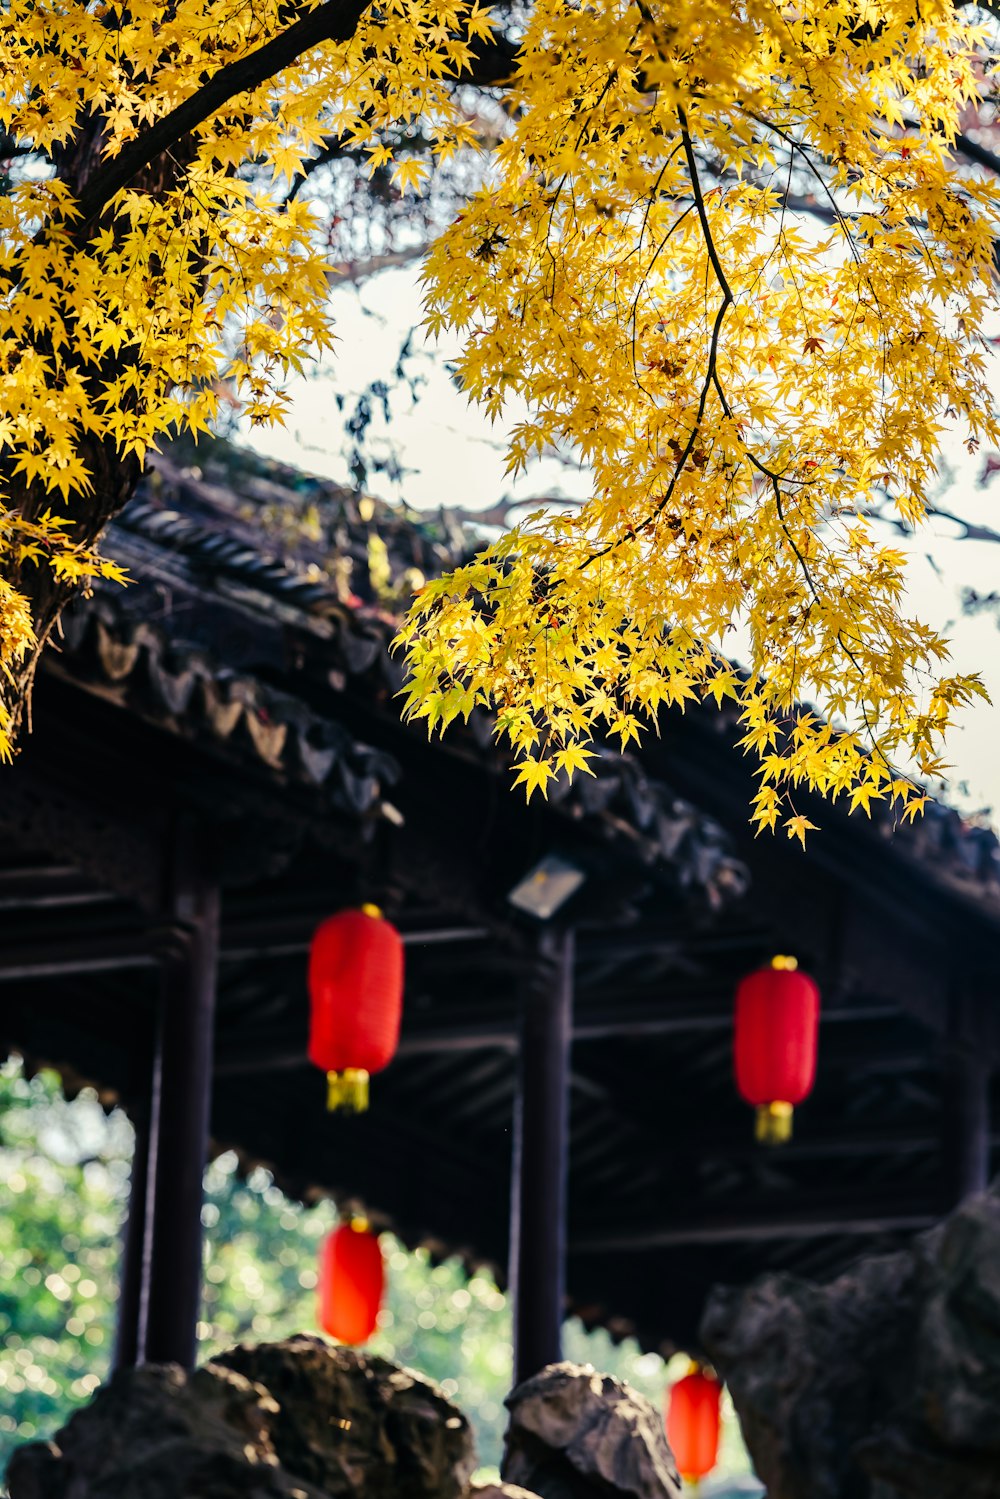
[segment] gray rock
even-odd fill
[[[200,1499],[222,1499],[237,1494],[254,1499],[320,1499],[317,1491],[281,1469],[271,1436],[276,1407],[266,1392],[234,1373],[207,1368],[190,1377],[175,1366],[152,1366],[116,1374],[87,1407],[77,1412],[52,1442],[30,1444],[17,1450],[8,1467],[7,1481],[12,1499],[170,1499],[198,1495]]]
[[[1000,1187],[965,1202],[950,1218],[899,1253],[863,1259],[833,1283],[818,1286],[789,1276],[767,1276],[746,1290],[720,1289],[710,1298],[700,1332],[703,1344],[729,1385],[755,1466],[771,1499],[1000,1499]]]
[[[551,1365],[513,1390],[506,1402],[510,1415],[502,1472],[506,1483],[523,1486],[545,1499],[598,1499],[613,1494],[628,1499],[678,1499],[682,1490],[665,1435],[662,1415],[646,1398],[614,1378],[596,1373],[594,1369],[565,1362]]]
[[[14,1454],[7,1477],[11,1499],[343,1499],[460,1499],[476,1462],[468,1421],[428,1380],[385,1361],[303,1336],[277,1344],[238,1348],[189,1376],[174,1365],[119,1371],[50,1443],[31,1443]]]
[[[491,1481],[485,1482],[474,1481],[469,1487],[463,1499],[541,1499],[539,1496],[517,1485],[499,1481],[495,1482]]]
[[[222,1356],[217,1363],[263,1385],[278,1404],[274,1442],[283,1462],[294,1461],[295,1470],[332,1495],[354,1493],[369,1499],[458,1499],[476,1464],[474,1441],[468,1420],[433,1383],[417,1373],[380,1358],[333,1346],[316,1337],[301,1335],[279,1344],[242,1345]]]

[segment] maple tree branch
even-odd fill
[[[331,136],[326,139],[315,154],[305,160],[292,182],[286,201],[294,199],[317,170],[338,161],[349,160],[358,165],[367,165],[368,148],[362,144],[349,143],[347,137]],[[389,140],[389,144],[405,149],[412,153],[430,153],[433,147],[433,140],[423,132],[410,137]]]
[[[357,284],[385,270],[402,268],[422,258],[429,249],[430,241],[423,241],[401,250],[363,257],[353,260],[333,262],[333,285],[337,287],[347,284]]]
[[[354,34],[370,0],[329,0],[304,16],[262,46],[220,68],[196,92],[125,145],[119,153],[96,170],[78,202],[83,229],[92,225],[116,193],[160,156],[200,126],[237,95],[253,90],[324,41],[347,42]],[[518,49],[503,36],[495,35],[488,40],[476,39],[470,67],[454,81],[485,87],[500,85],[511,75]]]
[[[956,135],[953,150],[957,151],[958,155],[969,157],[970,162],[974,162],[979,166],[984,166],[1000,175],[1000,158],[995,151],[988,151],[986,145],[982,145],[965,135]]]
[[[709,223],[697,165],[688,128],[686,113],[679,107],[678,116],[681,126],[681,140],[692,188],[692,192],[707,252],[718,284],[727,305],[733,301],[733,296],[717,252]]]
[[[349,147],[344,137],[329,137],[314,155],[305,161],[293,180],[286,199],[287,203],[294,200],[316,170],[337,161],[351,158],[360,164],[365,160],[365,153],[360,146]]]
[[[966,134],[958,133],[950,144],[953,154],[964,156],[969,160],[1000,175],[1000,155],[979,144]],[[905,129],[919,131],[921,127],[918,121],[908,118],[903,121]]]
[[[115,194],[166,151],[196,129],[237,95],[254,89],[324,41],[347,41],[353,36],[369,0],[329,0],[250,53],[225,65],[207,80],[198,91],[140,133],[94,173],[78,202],[83,226],[92,225]]]
[[[696,415],[686,442],[678,454],[673,473],[665,491],[645,518],[621,537],[589,555],[577,570],[582,571],[640,533],[647,531],[668,504],[700,436],[710,390],[716,389],[726,415],[731,414],[717,371],[718,348],[725,316],[735,299],[719,258],[709,223],[696,160],[684,110],[678,107],[681,141],[692,187],[693,204],[698,217],[709,260],[722,296],[713,324],[706,370]],[[751,461],[760,469],[760,464],[748,453]]]
[[[45,157],[46,153],[36,146],[22,143],[15,137],[5,132],[0,132],[0,159],[5,160],[19,157],[32,156]]]
[[[953,143],[953,149],[956,154],[963,155],[969,160],[1000,175],[1000,155],[982,146],[965,134],[957,134]]]
[[[928,505],[927,510],[928,518],[936,518],[943,519],[956,525],[961,528],[961,535],[959,539],[993,543],[1000,543],[1000,532],[991,527],[967,521],[960,516],[950,511],[934,505]]]
[[[960,528],[960,534],[957,539],[995,544],[1000,543],[1000,532],[989,526],[971,522],[954,512],[931,503],[926,506],[925,515],[927,520],[940,519],[953,524]],[[915,529],[913,524],[896,515],[890,513],[878,506],[874,506],[863,513],[889,526],[904,536],[913,537]]]
[[[776,510],[781,528],[799,564],[808,587],[816,604],[822,603],[808,565],[789,528],[785,514],[779,479],[775,473],[768,474],[775,501]],[[850,660],[854,661],[853,655]]]

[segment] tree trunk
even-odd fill
[[[112,439],[81,431],[75,445],[91,480],[91,492],[73,495],[69,503],[73,542],[87,549],[96,545],[109,522],[122,510],[135,492],[143,467],[134,453],[123,454]],[[30,724],[31,691],[40,655],[56,630],[61,612],[84,584],[59,578],[45,562],[27,559],[7,570],[8,581],[29,601],[36,640],[33,647],[20,662],[12,663],[11,683],[6,689],[12,716],[12,738]],[[66,184],[77,202],[85,197],[89,184],[102,167],[103,120],[91,114],[55,159],[56,179]],[[47,509],[54,509],[59,499],[36,481],[30,483],[13,471],[19,455],[15,449],[0,466],[5,508],[29,521],[37,521]],[[188,138],[145,168],[130,185],[138,191],[158,196],[174,188],[193,155],[194,139]],[[79,361],[77,367],[85,383],[95,389],[120,375],[136,355],[125,349],[118,357],[109,355],[96,364]],[[87,244],[101,221],[76,225],[81,255],[88,254]]]

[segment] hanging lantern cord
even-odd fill
[[[369,1072],[363,1069],[345,1069],[341,1071],[331,1071],[327,1073],[328,1090],[327,1099],[327,1111],[339,1111],[347,1113],[360,1113],[368,1110],[369,1100]]]
[[[758,1107],[756,1113],[755,1136],[758,1143],[771,1146],[787,1143],[792,1138],[793,1128],[793,1107],[789,1102],[775,1101]]]

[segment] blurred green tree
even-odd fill
[[[13,1060],[0,1067],[0,1471],[19,1442],[53,1434],[104,1380],[113,1351],[118,1265],[132,1149],[132,1128],[119,1109],[107,1114],[91,1092],[67,1102],[53,1072],[27,1078],[20,1064]],[[337,1220],[330,1201],[308,1208],[286,1198],[263,1169],[242,1177],[230,1152],[214,1161],[206,1172],[204,1305],[199,1335],[205,1358],[239,1341],[268,1341],[315,1328],[316,1261],[319,1243]],[[425,1251],[408,1252],[390,1235],[383,1236],[390,1291],[370,1350],[413,1367],[435,1380],[471,1417],[484,1470],[499,1464],[511,1365],[510,1324],[505,1298],[485,1273],[468,1274],[457,1259],[433,1265]],[[589,1334],[573,1321],[566,1328],[566,1356],[624,1378],[659,1404],[669,1377],[662,1360],[629,1340],[616,1347],[604,1332]],[[746,1471],[746,1459],[734,1420],[727,1420],[722,1470]]]

